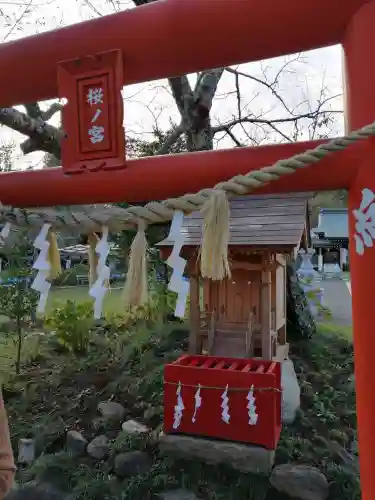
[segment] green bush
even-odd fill
[[[64,346],[75,353],[82,353],[86,352],[90,341],[91,331],[94,325],[94,320],[92,306],[91,302],[74,303],[73,301],[68,300],[65,304],[60,307],[55,308],[50,316],[47,320],[47,326],[56,332],[57,340]]]

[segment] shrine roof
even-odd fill
[[[313,233],[318,234],[323,234],[325,239],[344,239],[349,237],[348,228],[348,212],[347,208],[322,208],[319,212],[319,219],[318,226],[312,229]]]
[[[306,225],[308,199],[313,196],[309,193],[295,193],[291,194],[257,195],[244,196],[230,199],[230,246],[249,246],[266,247],[279,246],[293,248],[299,245]],[[185,235],[185,246],[198,246],[201,242],[203,218],[201,212],[194,212],[184,218],[182,230]],[[156,245],[165,247],[173,246],[174,241],[167,238]]]

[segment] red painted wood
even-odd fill
[[[374,414],[375,410],[374,388],[375,384],[374,361],[375,344],[374,327],[374,309],[375,281],[373,277],[375,266],[375,246],[365,248],[363,255],[357,254],[354,236],[363,230],[352,212],[360,209],[363,188],[375,192],[375,139],[373,138],[365,144],[363,159],[357,176],[350,188],[349,196],[350,262],[352,298],[353,331],[356,387],[356,406],[358,426],[361,491],[361,500],[373,500],[375,496],[375,476],[374,472],[375,454]],[[368,51],[375,43],[374,21],[375,17],[375,1],[371,0],[352,19],[343,42],[345,56],[346,106],[347,126],[351,129],[360,127],[375,120],[375,95],[373,82],[375,77],[375,68],[371,61],[371,55]],[[366,227],[371,231],[375,223],[373,213],[373,204],[363,210],[367,215]]]
[[[62,160],[64,173],[79,173],[85,170],[96,171],[101,169],[110,170],[125,167],[125,135],[123,127],[123,102],[121,94],[122,84],[122,60],[120,51],[114,51],[80,59],[69,60],[59,64],[58,71],[59,97],[67,99],[67,103],[62,114],[64,130],[67,136],[62,142]]]
[[[248,359],[210,357],[205,356],[184,356],[173,363],[165,366],[164,371],[164,433],[179,433],[198,436],[203,436],[247,443],[263,446],[268,449],[275,449],[279,439],[281,428],[281,365],[277,362]],[[179,381],[183,385],[181,394],[185,408],[181,424],[177,430],[173,430],[174,410],[177,399],[176,393]],[[257,424],[253,426],[248,424],[247,396],[249,389],[253,384],[255,389],[256,410],[259,416]],[[229,405],[230,421],[227,425],[221,418],[221,396],[227,384],[229,388]],[[201,388],[202,406],[198,410],[195,423],[192,422],[195,403],[194,397],[199,383],[203,386],[219,387],[223,390]],[[272,388],[267,391],[256,391],[256,388]],[[230,391],[230,388],[241,388],[241,391]],[[194,387],[184,387],[184,384]]]
[[[0,45],[0,67],[13,69],[0,72],[0,106],[7,106],[57,97],[56,67],[60,61],[111,50],[118,49],[122,51],[125,70],[123,83],[128,84],[168,77],[207,69],[294,53],[340,43],[346,26],[355,12],[367,0],[253,0],[166,0],[152,3],[148,5],[13,42]],[[193,28],[194,36],[190,36]]]
[[[265,146],[254,148],[238,148],[230,150],[151,157],[128,161],[124,170],[109,172],[84,173],[72,176],[64,175],[61,168],[22,172],[0,173],[0,200],[5,204],[21,207],[118,202],[134,202],[164,199],[210,187],[237,174],[243,174],[271,164],[280,159],[289,157],[315,147],[323,142],[312,141],[296,143]],[[269,192],[278,193],[337,189],[349,186],[355,178],[362,159],[363,142],[350,147],[345,151],[330,156],[313,166],[288,176],[256,192],[260,194]]]

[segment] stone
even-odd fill
[[[75,430],[71,430],[67,432],[66,439],[66,445],[67,451],[71,453],[76,456],[81,456],[85,454],[88,442],[81,433]]]
[[[128,420],[122,424],[122,430],[126,433],[130,435],[134,435],[145,434],[150,432],[150,429],[146,426],[137,422],[138,421],[132,420]]]
[[[221,441],[189,436],[179,435],[172,435],[161,433],[159,436],[159,449],[162,454],[174,456],[181,458],[193,460],[197,458],[212,464],[225,464],[231,466],[235,469],[240,471],[268,475],[273,467],[275,452],[261,447],[229,441]]]
[[[161,500],[199,500],[199,498],[192,492],[188,490],[182,489],[175,489],[177,490],[172,490],[160,493],[158,496]]]
[[[18,446],[18,463],[21,464],[30,465],[35,459],[36,452],[35,441],[29,438],[20,438]]]
[[[95,417],[92,422],[92,428],[95,432],[95,433],[99,431],[101,429],[105,427],[105,419],[102,417]]]
[[[334,441],[330,441],[328,445],[329,450],[333,460],[343,466],[346,466],[347,469],[351,469],[355,473],[359,473],[359,465],[358,456],[349,449],[344,448],[340,443]]]
[[[108,457],[109,453],[109,443],[107,438],[104,434],[96,437],[88,444],[87,449],[87,453],[93,458],[98,460],[102,460]]]
[[[125,409],[120,403],[109,401],[99,403],[98,408],[99,413],[107,420],[116,421],[120,422],[124,419],[125,413]]]
[[[281,382],[282,390],[282,423],[286,425],[291,425],[295,420],[301,405],[301,395],[298,380],[293,363],[290,359],[288,359],[283,361],[282,366]]]
[[[329,493],[329,485],[325,476],[317,469],[313,467],[304,465],[283,464],[275,467],[272,472],[270,479],[270,483],[274,490],[289,496],[294,499],[299,500],[327,500]]]
[[[133,476],[140,474],[140,475],[145,474],[149,472],[152,466],[150,458],[146,452],[138,451],[130,451],[132,452],[121,453],[115,457],[114,470],[116,475],[122,478]]]
[[[31,500],[38,500],[42,498],[45,500],[59,500],[63,499],[65,495],[60,490],[56,489],[51,485],[47,483],[43,483],[39,482],[37,483],[33,481],[22,485],[18,485],[14,487],[14,494],[10,493],[9,496],[10,499],[14,497]]]

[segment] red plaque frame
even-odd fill
[[[121,93],[123,81],[122,55],[120,49],[95,55],[61,62],[58,66],[58,77],[59,97],[68,99],[62,114],[63,127],[66,135],[62,142],[62,161],[65,174],[81,173],[87,170],[91,171],[120,169],[125,167],[125,138],[123,124],[123,103]]]

